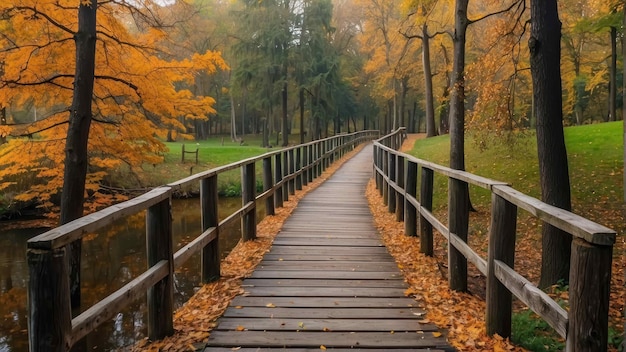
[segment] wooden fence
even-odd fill
[[[565,339],[567,351],[607,351],[608,317],[612,253],[616,237],[615,231],[572,213],[549,205],[516,190],[504,183],[435,164],[397,151],[405,135],[404,129],[400,129],[376,141],[374,145],[374,168],[376,185],[390,212],[395,212],[397,220],[405,220],[405,231],[408,236],[420,236],[420,252],[433,256],[433,228],[448,240],[448,253],[461,252],[463,260],[471,262],[487,278],[486,297],[486,328],[489,335],[498,334],[508,338],[511,332],[512,294],[540,316]],[[517,211],[519,207],[541,220],[573,235],[569,281],[569,312],[513,269],[515,252]],[[489,229],[488,259],[482,258],[457,234],[450,230],[450,219],[447,227],[432,214],[434,172],[447,177],[449,186],[448,193],[461,188],[453,186],[455,182],[482,188],[491,192],[491,221]],[[467,281],[467,266],[450,264],[448,277]],[[450,200],[455,195],[447,194]],[[419,180],[419,197],[417,190]]]
[[[233,221],[240,219],[243,240],[250,240],[256,238],[256,202],[265,201],[266,215],[273,215],[275,207],[281,207],[288,197],[320,175],[329,165],[360,143],[378,138],[378,131],[364,131],[356,133],[340,135],[272,152],[206,171],[152,190],[138,197],[91,214],[49,231],[28,241],[27,252],[29,270],[28,317],[29,343],[31,351],[67,351],[79,340],[132,302],[142,298],[147,292],[148,302],[148,335],[151,340],[160,339],[173,333],[173,314],[174,270],[179,267],[195,253],[202,252],[201,276],[204,283],[220,278],[220,260],[218,248],[218,237],[221,228]],[[72,318],[69,288],[68,245],[118,219],[146,210],[146,238],[148,269],[119,289],[76,316]],[[186,186],[200,183],[200,210],[202,217],[202,233],[174,254],[172,242],[171,198],[173,192]],[[242,198],[242,207],[220,222],[218,220],[218,176],[227,171],[241,168]],[[260,195],[256,193],[256,163],[262,164],[263,191]]]

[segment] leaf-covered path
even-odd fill
[[[234,299],[211,333],[206,351],[227,351],[237,348],[255,350],[259,348],[338,349],[370,348],[415,350],[420,349],[451,350],[442,331],[424,320],[425,312],[414,299],[405,297],[407,286],[394,260],[387,252],[374,225],[365,194],[366,185],[371,176],[371,148],[367,147],[350,160],[327,181],[301,201],[274,241],[272,247],[252,275],[243,281],[244,293]]]

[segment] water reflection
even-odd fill
[[[82,276],[82,307],[87,308],[139,275],[146,267],[145,240],[145,218],[143,213],[120,220],[93,234],[86,236],[83,241]],[[26,289],[28,281],[28,268],[26,260],[26,241],[46,229],[7,230],[0,237],[0,352],[21,351],[28,351],[26,296]],[[111,320],[106,322],[76,346],[73,350],[107,351],[120,349],[124,346],[129,346],[145,336],[146,307],[145,298],[134,303],[124,311],[119,313]],[[201,233],[201,219],[199,199],[173,200],[173,244],[175,249],[182,247]],[[200,282],[200,255],[196,254],[175,273],[175,308],[179,307],[192,296]],[[220,250],[224,258],[240,239],[239,223],[237,222],[220,231]],[[220,219],[224,218],[241,206],[241,200],[236,198],[220,199]],[[262,218],[262,209],[258,209],[258,219]]]

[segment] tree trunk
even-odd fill
[[[442,96],[443,106],[440,110],[439,133],[441,135],[449,133],[450,119],[450,97],[449,99],[451,82],[449,70],[448,72],[446,68],[445,75],[445,85],[443,89]],[[445,65],[444,67],[448,68],[449,60],[446,47],[442,43],[441,47],[444,55]]]
[[[609,91],[609,121],[616,121],[616,107],[617,85],[617,81],[616,77],[617,73],[617,31],[616,27],[610,26],[611,52],[610,76]]]
[[[5,125],[7,125],[6,111],[6,107],[2,107],[0,110],[0,126]],[[0,131],[0,145],[6,143],[7,139],[7,135]]]
[[[404,77],[401,81],[401,91],[399,107],[399,122],[398,127],[407,127],[406,120],[405,121],[406,100],[406,96],[408,92],[408,78]]]
[[[90,127],[92,116],[92,102],[94,82],[96,37],[96,16],[97,0],[92,0],[88,2],[81,2],[78,9],[78,30],[75,36],[76,50],[74,88],[65,149],[65,160],[64,179],[60,205],[61,204],[60,223],[65,224],[83,216],[84,206],[85,185],[88,166],[88,143]],[[69,244],[70,282],[71,307],[80,307],[80,275],[81,239]]]
[[[422,60],[424,72],[425,95],[426,103],[426,137],[432,137],[437,135],[435,124],[434,112],[433,95],[432,73],[430,61],[430,39],[428,35],[428,30],[426,22],[425,22],[422,28],[422,46],[423,50],[422,55]]]
[[[464,83],[465,53],[466,31],[469,22],[467,16],[468,0],[457,0],[455,11],[455,31],[453,39],[454,52],[453,67],[453,83],[450,102],[450,168],[458,170],[465,170],[464,149],[464,125],[465,107],[464,102],[465,98]],[[463,240],[467,240],[469,217],[469,196],[467,183],[450,179],[449,184],[449,230]],[[467,259],[457,250],[449,244],[449,284],[451,289],[461,291],[467,291]]]
[[[282,92],[282,121],[281,131],[282,133],[282,146],[285,147],[289,144],[288,119],[288,85],[286,81],[283,85]],[[287,71],[285,67],[285,80],[286,78]]]
[[[231,141],[234,142],[238,140],[236,128],[236,112],[234,99],[232,94],[230,95],[231,111],[231,124],[230,122],[231,127],[231,131],[230,138],[231,136]]]
[[[304,119],[305,101],[305,97],[304,90],[305,89],[301,88],[299,93],[300,111],[300,144],[304,144],[305,142],[305,136]]]
[[[531,70],[537,127],[537,139],[540,181],[543,201],[551,205],[567,210],[571,210],[570,188],[567,157],[563,132],[562,93],[560,70],[560,55],[561,23],[558,17],[557,0],[532,0],[531,5],[531,35],[529,42]],[[568,282],[571,247],[571,235],[545,223],[542,228],[542,266],[540,287],[546,287],[559,281]]]

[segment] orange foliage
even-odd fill
[[[161,163],[166,147],[158,137],[170,129],[185,132],[184,119],[207,119],[215,113],[213,97],[195,95],[189,88],[199,74],[211,74],[228,68],[219,53],[210,51],[194,54],[179,60],[168,59],[176,56],[164,49],[168,33],[162,29],[169,27],[157,16],[166,10],[151,2],[144,3],[141,8],[133,8],[106,1],[98,7],[98,14],[95,82],[93,100],[94,122],[92,126],[89,145],[90,155],[87,196],[98,195],[98,184],[107,178],[109,171],[123,167],[132,173],[139,173],[143,164]],[[0,38],[0,107],[7,107],[8,126],[1,126],[0,134],[23,138],[11,138],[0,149],[0,191],[21,193],[15,198],[22,201],[37,200],[44,205],[51,205],[51,199],[60,190],[62,183],[65,138],[73,89],[75,54],[74,37],[77,26],[76,2],[72,0],[8,0],[1,3]],[[37,107],[40,115],[25,121],[20,115],[29,104]],[[108,196],[94,203],[105,205],[117,199]]]

